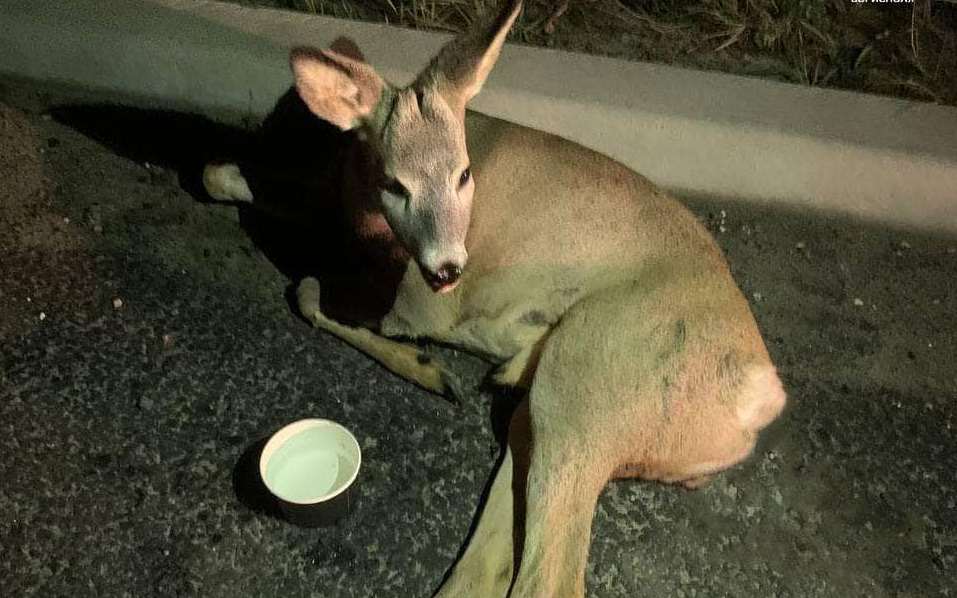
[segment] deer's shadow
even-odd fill
[[[294,286],[305,276],[317,276],[322,286],[322,308],[324,313],[346,322],[361,323],[378,320],[391,306],[401,273],[374,268],[367,262],[378,257],[364,247],[360,251],[347,228],[340,198],[340,176],[346,156],[356,141],[355,133],[344,132],[312,115],[292,88],[283,95],[259,127],[252,128],[227,125],[199,115],[163,109],[148,109],[108,103],[64,104],[50,110],[55,120],[101,143],[116,154],[142,164],[148,163],[176,173],[180,187],[201,203],[213,202],[202,185],[204,165],[214,162],[236,162],[255,197],[253,204],[236,204],[242,228],[256,246]]]

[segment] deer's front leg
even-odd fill
[[[347,326],[326,317],[320,310],[320,286],[318,280],[312,277],[303,279],[297,290],[297,298],[300,311],[314,326],[336,336],[377,361],[392,372],[428,390],[441,395],[457,403],[462,398],[462,389],[457,377],[453,374],[437,359],[428,355],[413,345],[392,340],[376,334],[367,329]]]

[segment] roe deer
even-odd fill
[[[689,211],[642,177],[613,160],[561,138],[465,110],[496,61],[522,2],[511,0],[490,23],[450,41],[407,88],[389,85],[355,51],[296,48],[290,58],[297,94],[314,115],[353,135],[342,162],[338,196],[355,239],[388,247],[383,263],[400,266],[390,310],[365,328],[347,325],[320,312],[318,280],[306,277],[298,288],[299,309],[314,325],[350,343],[396,373],[440,394],[455,391],[453,380],[439,361],[425,358],[417,347],[394,338],[430,338],[495,360],[494,381],[525,393],[510,423],[507,446],[472,538],[437,595],[445,597],[582,597],[591,525],[598,496],[611,478],[634,477],[696,487],[750,455],[758,432],[781,412],[786,397],[749,308],[715,242]],[[203,176],[209,195],[221,200],[252,201],[252,193],[237,165],[208,165]]]

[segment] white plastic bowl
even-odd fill
[[[327,525],[337,520],[350,511],[355,497],[353,486],[361,466],[361,451],[357,440],[349,430],[337,423],[326,419],[303,419],[287,425],[279,430],[266,443],[260,457],[260,475],[266,487],[278,500],[280,508],[288,520],[298,525],[309,526]]]

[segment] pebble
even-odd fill
[[[44,312],[40,312],[39,315],[39,320],[42,321],[46,319],[46,315]]]
[[[806,244],[804,241],[800,241],[796,243],[795,248],[799,250],[803,250],[806,249]]]
[[[864,306],[864,301],[859,298],[854,298],[853,303],[856,306],[861,307],[859,306]]]
[[[118,309],[122,308],[123,304],[123,303],[122,299],[118,298],[114,298],[112,302],[114,309]]]

